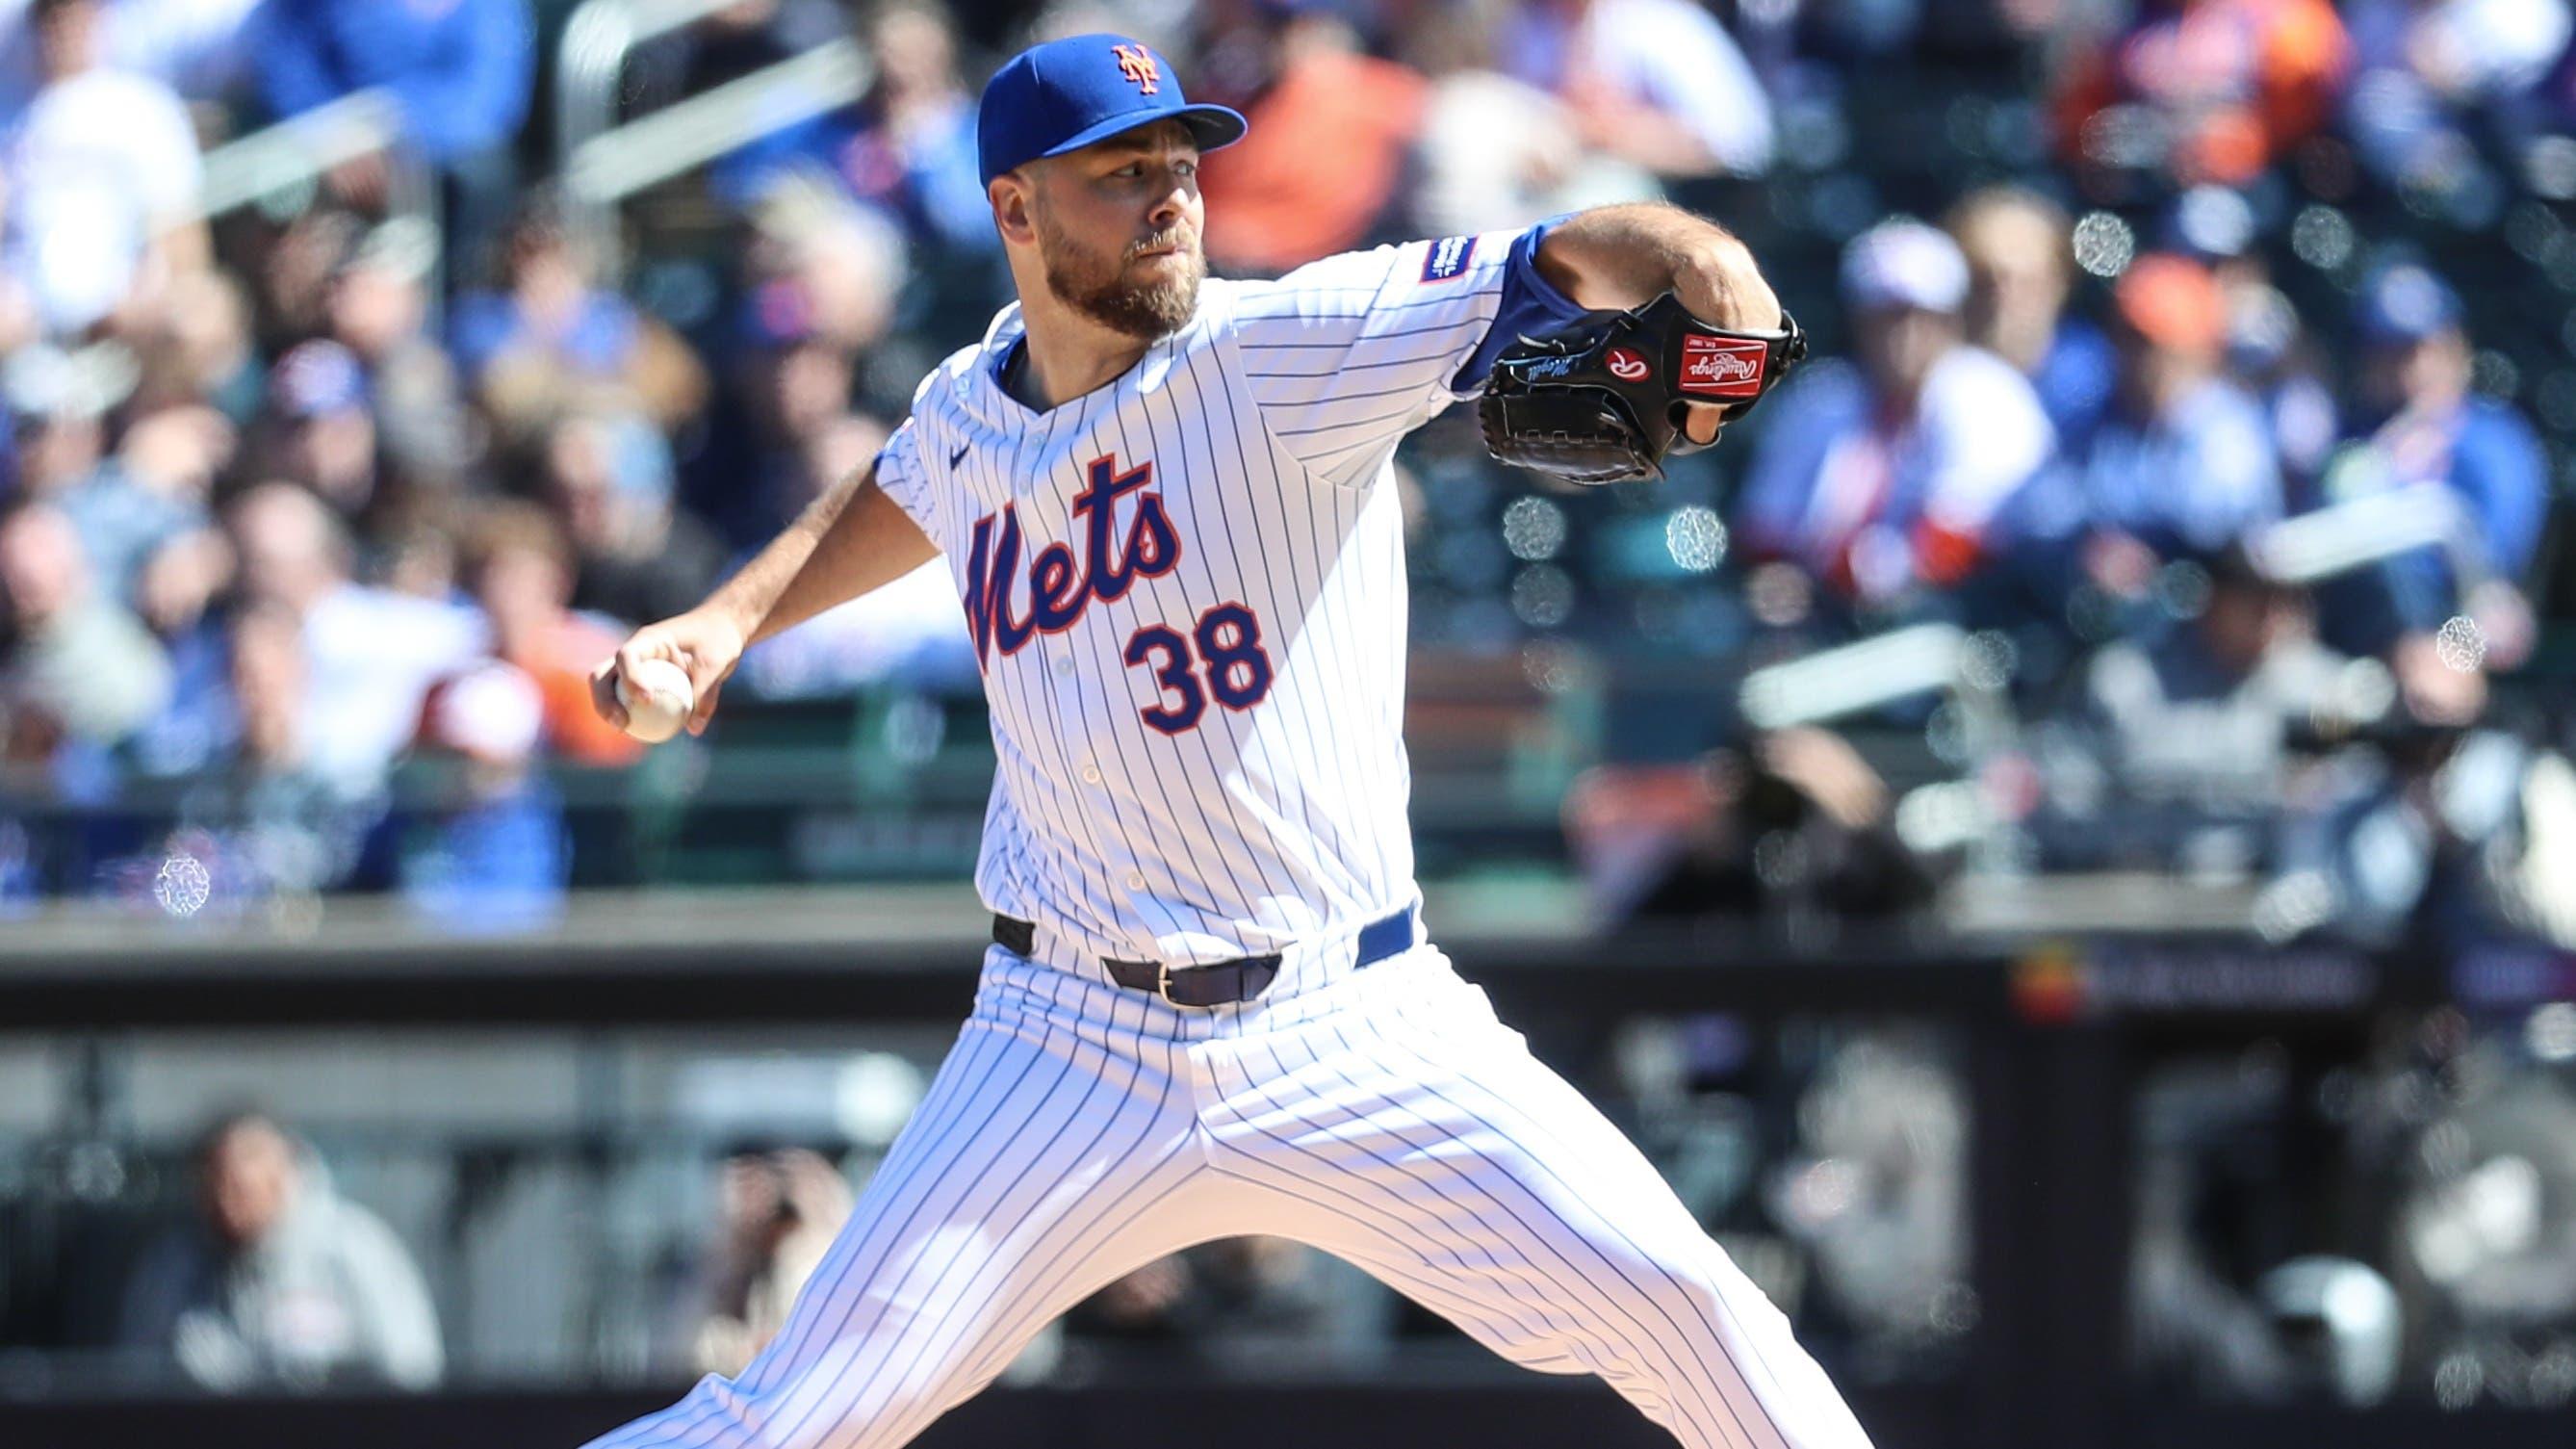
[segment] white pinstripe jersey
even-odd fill
[[[997,376],[1024,332],[1016,303],[929,376],[878,461],[877,481],[947,555],[964,602],[989,697],[997,767],[975,879],[988,907],[1039,924],[1036,953],[1203,963],[1341,937],[1417,899],[1408,817],[1409,769],[1401,735],[1408,605],[1399,499],[1384,482],[1399,438],[1480,385],[1494,347],[1573,309],[1530,264],[1542,226],[1329,257],[1272,282],[1206,281],[1195,317],[1114,382],[1041,414],[1010,396]]]

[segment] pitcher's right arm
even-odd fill
[[[617,679],[647,658],[667,659],[687,670],[696,696],[689,731],[700,734],[711,716],[720,690],[747,647],[907,574],[936,556],[939,551],[917,522],[879,488],[873,464],[814,500],[783,532],[693,610],[640,629],[591,675],[593,703],[603,717],[623,729],[627,713],[617,697]]]

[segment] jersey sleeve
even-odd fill
[[[918,415],[906,418],[892,433],[876,457],[874,468],[876,485],[924,530],[934,543],[945,550],[949,544],[940,527],[939,510],[921,448]]]
[[[1588,314],[1539,275],[1534,256],[1552,221],[1532,228],[1422,241],[1326,258],[1271,281],[1246,287],[1232,317],[1245,385],[1276,438],[1316,476],[1339,486],[1365,485],[1402,436],[1448,406],[1480,392],[1495,356],[1521,334],[1550,331]]]

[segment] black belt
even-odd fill
[[[1173,1006],[1206,1007],[1250,1001],[1260,995],[1277,976],[1283,956],[1274,953],[1209,964],[1174,968],[1159,962],[1122,961],[1102,957],[1102,964],[1116,983],[1130,989],[1152,992]],[[1363,928],[1357,939],[1358,953],[1354,969],[1364,968],[1410,949],[1414,943],[1414,913],[1410,905]],[[1024,959],[1032,956],[1035,928],[1031,922],[997,913],[993,919],[993,941]]]

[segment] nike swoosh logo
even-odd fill
[[[971,444],[963,444],[949,455],[948,464],[953,469],[959,464],[971,449]]]

